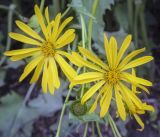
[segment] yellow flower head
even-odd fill
[[[72,53],[72,57],[70,60],[75,64],[78,66],[84,66],[89,68],[94,71],[84,73],[77,76],[76,76],[72,82],[71,86],[78,84],[82,84],[86,83],[95,82],[95,84],[87,91],[86,91],[81,100],[82,105],[83,104],[93,96],[95,95],[95,101],[92,106],[89,112],[93,112],[97,106],[97,105],[99,101],[100,107],[100,117],[104,117],[105,115],[108,111],[111,101],[113,93],[115,93],[114,94],[119,114],[123,121],[124,120],[126,119],[126,115],[125,106],[127,106],[132,112],[136,112],[136,108],[135,105],[140,107],[142,102],[141,102],[139,98],[128,88],[128,84],[136,86],[147,92],[148,92],[147,88],[144,86],[152,86],[152,83],[149,81],[135,76],[129,73],[130,69],[141,65],[146,63],[152,60],[154,58],[151,56],[147,56],[141,57],[137,59],[134,59],[134,57],[143,52],[144,52],[145,48],[140,49],[132,52],[125,56],[124,55],[124,54],[129,46],[131,41],[131,35],[128,35],[123,42],[121,47],[118,50],[116,38],[112,37],[111,37],[109,41],[108,40],[105,34],[104,35],[104,44],[106,55],[107,60],[107,64],[105,63],[101,60],[95,55],[89,51],[81,47],[79,47],[79,49],[80,53],[87,59],[83,59],[80,55],[75,52]],[[97,94],[95,93],[99,90]]]
[[[75,30],[73,29],[67,29],[63,35],[62,32],[66,26],[73,18],[74,17],[70,17],[65,20],[61,23],[61,14],[59,13],[55,18],[55,20],[50,21],[48,10],[48,6],[45,10],[45,17],[43,17],[42,13],[37,5],[35,5],[34,10],[35,10],[35,14],[38,20],[39,25],[42,31],[43,37],[39,35],[27,25],[20,21],[16,21],[17,26],[25,33],[27,34],[27,36],[17,33],[10,32],[9,35],[12,38],[18,41],[28,44],[34,45],[34,47],[23,49],[7,51],[4,53],[6,56],[10,56],[12,61],[17,61],[23,59],[27,57],[32,57],[32,59],[27,65],[24,70],[24,71],[19,80],[20,82],[34,70],[34,73],[30,83],[33,83],[37,81],[40,76],[41,72],[43,72],[42,77],[42,88],[45,93],[49,90],[51,94],[54,94],[54,90],[59,88],[60,86],[60,82],[58,74],[58,72],[57,65],[58,63],[62,70],[69,79],[70,79],[77,74],[76,73],[63,58],[60,54],[65,52],[61,51],[61,48],[65,46],[73,41],[75,37]]]
[[[148,105],[144,102],[139,101],[137,100],[139,103],[139,105],[133,104],[135,108],[135,110],[134,112],[131,108],[127,108],[129,112],[129,115],[134,117],[137,122],[140,126],[142,128],[140,128],[136,130],[143,131],[144,127],[144,124],[139,115],[145,114],[145,111],[150,111],[154,112],[154,107],[150,105]],[[132,95],[136,97],[136,94],[138,94],[141,92],[137,91],[137,87],[136,85],[132,85],[132,91],[134,94]],[[134,69],[132,69],[132,75],[135,76],[136,76],[136,73]],[[146,92],[149,93],[149,91]]]

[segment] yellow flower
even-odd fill
[[[40,76],[41,72],[43,73],[42,76],[42,83],[41,83],[44,94],[45,93],[49,90],[51,94],[54,94],[54,90],[59,88],[60,86],[60,80],[58,75],[58,71],[57,64],[61,67],[62,71],[64,72],[68,79],[70,79],[76,75],[76,73],[72,67],[66,62],[60,54],[60,52],[65,53],[64,51],[61,51],[61,48],[65,46],[73,41],[75,37],[75,30],[73,29],[67,29],[63,35],[62,32],[63,30],[69,22],[74,18],[70,17],[65,20],[61,23],[61,14],[59,13],[55,18],[55,20],[50,21],[48,10],[48,6],[45,10],[45,17],[43,17],[42,13],[37,5],[35,5],[34,10],[35,10],[35,14],[38,20],[39,25],[42,31],[44,38],[39,35],[27,25],[20,21],[16,21],[17,26],[25,33],[27,34],[27,36],[17,33],[10,32],[9,35],[12,38],[16,40],[27,44],[34,45],[34,47],[31,47],[24,49],[15,50],[7,51],[4,53],[6,56],[10,56],[12,61],[17,61],[23,59],[27,57],[32,57],[32,59],[27,65],[24,70],[24,71],[19,80],[20,81],[21,81],[25,78],[34,70],[34,73],[30,83],[33,83],[37,81]]]
[[[132,109],[128,108],[130,116],[132,116],[133,114],[133,116],[137,122],[141,127],[142,128],[138,129],[136,130],[142,131],[144,128],[144,124],[139,115],[145,114],[145,111],[150,111],[154,112],[154,110],[153,106],[149,105],[148,105],[144,102],[140,102],[139,100],[139,106],[135,104],[133,104],[135,108],[135,111],[132,111]],[[137,91],[137,87],[134,85],[132,85],[132,91],[135,95],[134,95],[135,97],[137,93],[138,94],[141,92]],[[136,76],[135,70],[133,68],[132,70],[132,75],[135,76]]]
[[[96,108],[99,101],[100,107],[100,117],[104,117],[105,115],[108,111],[113,95],[114,94],[118,110],[120,116],[124,121],[126,118],[125,104],[133,112],[136,112],[136,108],[135,105],[140,107],[142,102],[141,102],[137,96],[128,88],[128,85],[135,85],[145,91],[148,92],[147,88],[144,86],[152,86],[152,83],[149,81],[135,76],[131,74],[130,74],[129,70],[132,68],[139,66],[148,62],[152,60],[154,58],[151,56],[147,56],[141,57],[137,59],[133,59],[134,57],[143,52],[144,52],[145,48],[140,49],[132,52],[125,56],[124,55],[131,42],[131,35],[128,35],[123,42],[121,47],[118,50],[116,39],[112,36],[108,42],[108,40],[105,34],[104,35],[104,44],[106,55],[107,60],[107,64],[105,63],[92,53],[84,48],[80,47],[79,48],[80,53],[87,59],[83,59],[78,53],[74,52],[72,54],[72,58],[69,59],[75,64],[75,65],[89,67],[90,71],[79,75],[75,77],[73,81],[71,82],[71,86],[79,84],[83,84],[92,82],[96,82],[95,83],[88,91],[86,91],[81,100],[82,105],[83,104],[93,96],[96,96],[95,101],[92,106],[89,112],[93,112]],[[98,89],[100,91],[97,93]]]

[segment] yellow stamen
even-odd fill
[[[41,48],[42,51],[45,57],[52,56],[56,55],[55,54],[55,50],[53,44],[49,43],[51,42],[46,42]]]
[[[106,73],[105,78],[108,82],[108,83],[112,84],[116,84],[120,79],[120,72],[115,70],[110,70]]]

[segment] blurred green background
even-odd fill
[[[66,12],[66,16],[75,16],[71,26],[77,30],[77,37],[71,49],[75,50],[77,45],[81,43],[81,32],[80,15],[83,15],[86,25],[87,25],[89,17],[93,19],[92,44],[92,48],[95,53],[100,56],[104,57],[103,40],[103,32],[105,31],[109,36],[113,35],[117,38],[119,45],[127,34],[132,34],[133,38],[133,41],[128,52],[135,49],[145,47],[147,50],[145,54],[154,56],[154,61],[138,69],[138,75],[147,78],[153,82],[153,86],[150,90],[151,94],[147,96],[144,94],[140,95],[144,100],[155,107],[155,113],[147,113],[141,117],[145,124],[145,128],[143,132],[138,132],[137,129],[138,125],[134,119],[129,118],[124,122],[114,117],[114,119],[120,132],[123,137],[160,137],[160,0],[99,0],[99,2],[95,16],[91,15],[91,8],[94,0],[46,0],[44,4],[45,6],[49,6],[49,11],[52,18],[59,12]],[[64,76],[61,74],[62,87],[52,96],[49,94],[42,94],[39,80],[36,85],[29,86],[29,82],[30,76],[21,83],[17,83],[19,78],[27,61],[27,60],[12,62],[7,58],[2,55],[5,50],[24,48],[23,47],[27,46],[21,43],[10,39],[7,34],[11,31],[19,31],[15,25],[15,21],[17,19],[29,24],[33,29],[37,29],[36,21],[32,16],[34,13],[34,5],[36,4],[40,5],[40,0],[0,0],[0,137],[54,137],[56,132],[58,122],[62,106],[68,90],[68,83]],[[62,126],[61,137],[82,137],[84,132],[85,122],[94,120],[102,122],[95,113],[91,117],[75,121],[76,118],[69,113],[69,109],[67,107]],[[103,137],[113,137],[112,131],[108,124],[103,122],[100,125]],[[24,102],[23,104],[26,94],[32,87],[33,89],[31,95],[24,105]],[[92,137],[91,125],[89,122],[87,137]],[[75,96],[78,91],[76,88],[74,93],[73,91],[69,100],[74,100]],[[111,114],[115,115],[113,109],[113,113],[111,109]],[[97,131],[95,129],[95,133],[98,137]]]

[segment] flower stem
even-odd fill
[[[43,12],[44,6],[44,4],[45,0],[41,0],[40,7],[41,12]]]
[[[87,137],[88,124],[88,123],[87,121],[85,128],[83,137]]]
[[[101,132],[100,127],[98,122],[96,122],[96,125],[99,137],[103,137]]]
[[[135,11],[134,24],[134,42],[136,49],[138,46],[138,27],[137,29],[138,25],[138,21],[139,13],[140,5],[141,4],[137,3],[135,5]]]
[[[68,7],[64,12],[61,17],[63,18],[66,14],[70,11],[71,7]]]
[[[112,129],[112,131],[114,135],[114,137],[122,137],[118,130],[116,125],[111,116],[109,114],[108,117],[108,121]]]
[[[144,47],[145,45],[148,49],[149,51],[150,47],[148,43],[148,39],[147,34],[146,24],[144,14],[145,5],[145,1],[141,3],[140,12],[140,21],[142,36],[144,44]]]
[[[94,122],[92,122],[92,137],[95,137],[95,131]]]
[[[91,52],[91,43],[92,33],[93,23],[93,19],[90,17],[88,25],[88,48]],[[94,0],[92,7],[92,8],[91,12],[93,16],[95,16],[97,7],[99,2],[99,0]]]
[[[133,34],[133,28],[132,30],[133,22],[133,0],[127,0],[128,10],[128,28],[130,33]]]
[[[8,22],[8,26],[7,24],[8,32],[8,33],[12,31],[12,26],[13,18],[13,14],[15,7],[14,3],[13,5],[12,3],[9,7],[8,16],[8,20],[7,18]],[[11,43],[11,39],[8,34],[7,38],[6,47],[5,51],[8,51],[10,49]],[[5,62],[6,58],[6,56],[3,56],[0,62],[0,66]],[[4,6],[3,8],[5,8]]]
[[[68,92],[68,93],[63,106],[62,109],[59,122],[57,131],[56,136],[56,137],[60,137],[60,134],[62,123],[63,118],[66,107],[66,103],[68,102],[70,95],[70,94],[72,90],[71,88]]]

